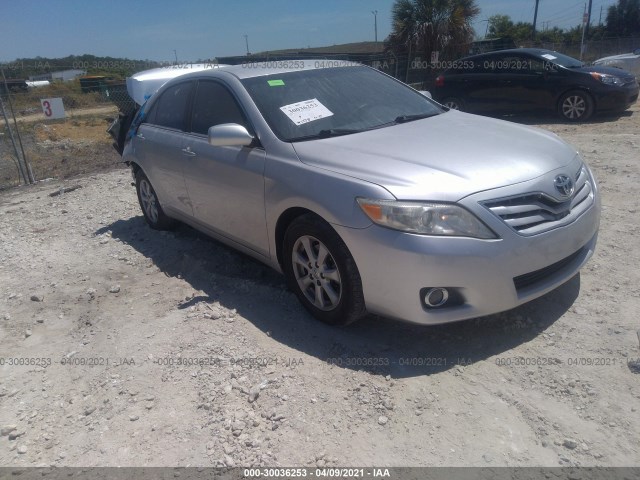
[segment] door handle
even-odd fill
[[[196,154],[196,153],[191,150],[190,147],[186,147],[181,150],[182,151],[184,155],[192,157],[197,155]]]

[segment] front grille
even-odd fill
[[[553,264],[538,270],[518,276],[513,279],[516,290],[518,291],[536,284],[544,280],[560,271],[575,260],[578,257],[582,254],[585,247],[584,247],[571,255]]]
[[[533,193],[482,202],[483,205],[500,218],[509,226],[522,235],[535,235],[573,222],[589,208],[594,203],[594,194],[590,179],[584,166],[574,175],[575,185],[574,195],[564,201],[559,201],[544,193]]]

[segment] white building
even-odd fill
[[[45,74],[29,76],[29,80],[34,81],[70,81],[80,76],[86,75],[86,70],[70,69],[71,70],[58,71]]]

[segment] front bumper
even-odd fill
[[[640,88],[639,87],[637,82],[623,87],[619,87],[612,91],[603,93],[596,98],[597,111],[622,111],[627,109],[637,101]]]
[[[364,229],[354,229],[333,225],[350,250],[359,269],[367,309],[372,313],[420,324],[440,324],[488,315],[511,309],[545,294],[571,279],[594,253],[600,220],[600,203],[596,190],[594,203],[572,223],[537,235],[527,236],[520,235],[495,218],[478,208],[478,198],[468,198],[465,204],[502,237],[497,240],[484,240],[456,237],[437,237],[408,234],[373,225]],[[427,288],[444,287],[454,293],[455,303],[439,308],[428,308],[421,299]]]

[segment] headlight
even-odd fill
[[[408,202],[385,200],[377,200],[362,198],[357,198],[358,203],[367,216],[375,223],[384,227],[416,234],[446,236],[459,236],[486,239],[494,239],[499,237],[471,213],[458,205],[441,203]]]
[[[591,76],[595,79],[605,84],[610,85],[622,86],[624,83],[622,79],[613,75],[607,74],[603,74],[595,72],[590,72]]]

